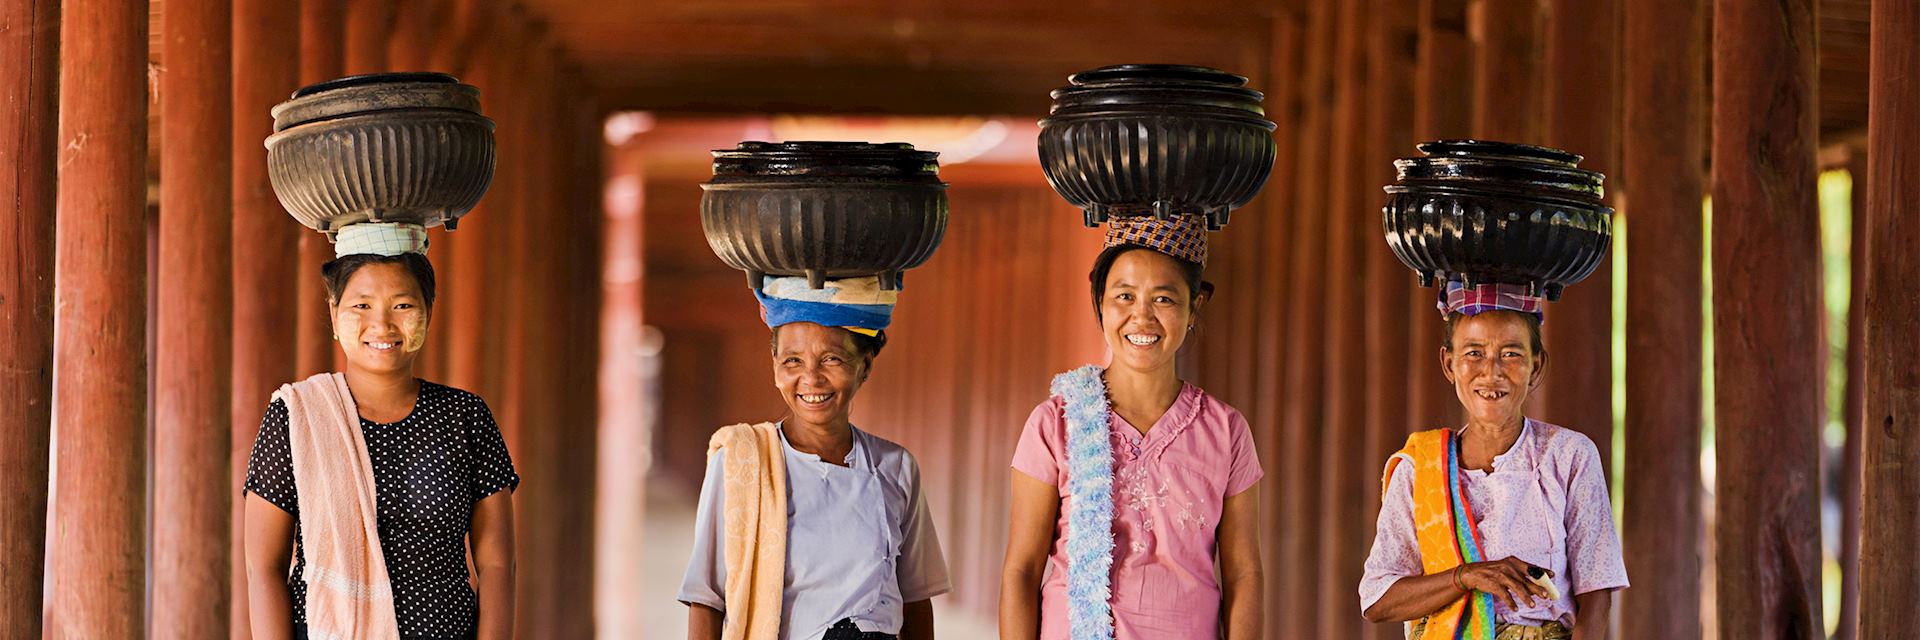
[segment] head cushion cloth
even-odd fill
[[[371,254],[385,256],[396,256],[405,253],[426,254],[427,236],[424,226],[404,223],[384,223],[362,222],[341,227],[335,235],[335,248],[336,258],[356,254]]]
[[[1178,259],[1204,265],[1207,257],[1207,234],[1204,216],[1181,214],[1163,220],[1153,216],[1115,217],[1110,220],[1104,246],[1111,247],[1126,244],[1145,246]]]
[[[823,289],[812,289],[804,277],[769,278],[755,294],[761,305],[762,316],[769,329],[796,322],[810,322],[824,326],[837,327],[871,336],[888,327],[899,292],[895,290],[881,290],[877,275],[828,281]]]
[[[1530,294],[1529,285],[1500,283],[1480,284],[1469,288],[1457,280],[1449,280],[1441,290],[1437,306],[1443,318],[1455,313],[1471,316],[1494,310],[1507,310],[1531,314],[1544,321],[1544,298]]]

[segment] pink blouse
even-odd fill
[[[1493,473],[1472,469],[1461,469],[1486,558],[1496,560],[1511,556],[1554,572],[1553,580],[1561,598],[1511,611],[1495,599],[1495,615],[1502,622],[1536,625],[1555,620],[1571,628],[1575,623],[1574,595],[1600,590],[1624,588],[1629,585],[1610,507],[1607,485],[1596,446],[1587,436],[1558,426],[1527,419],[1521,435],[1509,450],[1493,458]],[[1376,536],[1359,588],[1362,611],[1374,604],[1398,578],[1424,574],[1412,517],[1412,464],[1396,465],[1379,514]]]
[[[1109,434],[1114,456],[1114,513],[1115,559],[1110,577],[1116,640],[1216,640],[1222,594],[1215,575],[1215,534],[1225,498],[1244,492],[1263,476],[1248,424],[1238,411],[1186,384],[1172,406],[1144,436],[1116,414],[1109,413]],[[1054,397],[1036,407],[1024,427],[1011,465],[1015,470],[1065,491],[1068,475],[1064,400]],[[1041,640],[1065,640],[1069,638],[1066,541],[1070,496],[1063,494],[1040,605]]]

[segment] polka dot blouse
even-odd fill
[[[360,419],[375,479],[379,538],[390,576],[400,634],[409,637],[468,637],[477,630],[478,598],[469,585],[465,549],[472,511],[478,501],[503,489],[513,490],[520,480],[492,414],[480,398],[468,392],[422,381],[414,411],[399,422],[384,424]],[[286,405],[277,399],[268,408],[250,458],[244,488],[295,516],[295,545],[300,545],[299,500],[289,445],[289,420]],[[304,554],[298,554],[288,580],[295,624],[305,624],[306,585],[303,579]]]

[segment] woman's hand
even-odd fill
[[[1011,500],[1009,534],[1000,589],[999,612],[999,630],[1001,640],[1029,640],[1038,636],[1041,582],[1048,555],[1053,546],[1060,497],[1056,487],[1011,469]]]
[[[483,640],[503,640],[512,636],[514,627],[514,588],[516,571],[512,495],[511,490],[501,490],[480,500],[474,507],[470,523],[470,537],[474,568],[479,586],[479,620],[477,637]]]
[[[244,542],[249,625],[253,638],[261,640],[280,640],[290,637],[292,626],[291,596],[287,583],[294,543],[295,517],[256,494],[249,492],[245,495]]]
[[[1540,572],[1549,577],[1553,575],[1551,571],[1531,565],[1514,557],[1510,556],[1500,560],[1471,563],[1456,569],[1458,584],[1472,590],[1488,593],[1505,604],[1508,610],[1520,610],[1520,598],[1528,598],[1530,606],[1534,600],[1548,601],[1552,599],[1549,590],[1531,580],[1530,572]]]

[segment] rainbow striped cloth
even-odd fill
[[[1480,538],[1458,469],[1459,451],[1458,439],[1451,429],[1435,429],[1410,435],[1404,448],[1388,459],[1382,481],[1383,494],[1397,464],[1404,462],[1414,465],[1413,506],[1417,540],[1424,570],[1429,575],[1451,571],[1464,564],[1483,561]],[[1428,640],[1494,640],[1496,623],[1492,595],[1474,590],[1426,617],[1424,638]]]

